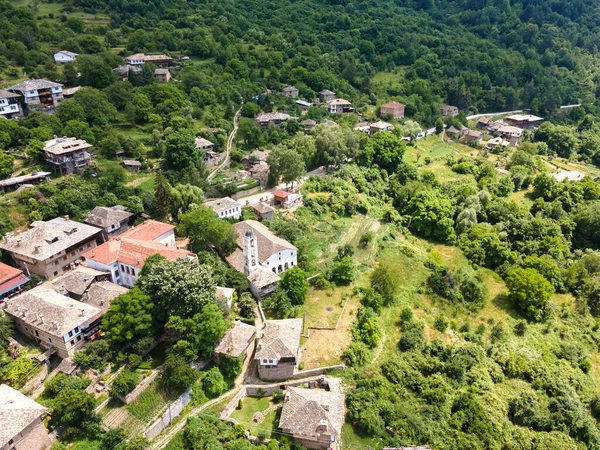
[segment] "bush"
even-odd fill
[[[212,398],[217,397],[224,392],[227,388],[227,384],[218,368],[214,367],[205,373],[202,382],[203,389],[207,396]]]
[[[372,273],[370,279],[371,287],[383,297],[386,305],[390,304],[394,301],[399,289],[399,279],[393,268],[391,266],[380,264]]]
[[[280,389],[274,392],[272,398],[273,403],[282,403],[285,397],[285,391],[284,391]]]
[[[425,340],[422,329],[414,327],[404,332],[403,332],[398,345],[400,350],[404,352],[409,351],[415,349],[419,349],[423,347]]]
[[[370,350],[364,343],[360,342],[352,342],[344,351],[341,357],[345,364],[351,367],[357,367],[362,366],[366,364],[369,358]]]
[[[360,301],[362,306],[368,307],[372,309],[377,313],[379,313],[383,307],[384,301],[383,297],[379,293],[370,287],[369,289],[364,290]]]
[[[83,350],[76,353],[74,359],[74,361],[87,367],[100,371],[104,370],[113,357],[109,341],[107,340],[95,340],[88,343]]]
[[[527,322],[524,320],[520,320],[515,324],[514,329],[514,334],[518,336],[524,336],[526,332],[527,328]]]
[[[439,331],[443,333],[447,330],[449,324],[448,320],[445,316],[441,315],[435,318],[434,327]]]
[[[375,236],[376,235],[372,232],[370,231],[366,231],[361,237],[359,241],[359,247],[364,248],[366,248],[373,240]]]
[[[119,397],[124,398],[136,387],[140,379],[140,375],[127,369],[125,369],[116,377],[111,386],[111,392],[115,395]]]

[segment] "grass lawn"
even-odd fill
[[[351,449],[356,448],[368,448],[377,449],[381,448],[383,444],[383,440],[380,438],[368,438],[360,436],[357,431],[354,430],[351,424],[345,422],[342,427],[342,431],[341,438],[342,448],[347,448]]]
[[[148,421],[158,414],[167,404],[168,400],[173,400],[178,396],[174,395],[171,395],[171,399],[162,388],[157,379],[135,400],[133,402],[126,406],[127,411],[133,416],[143,421]]]
[[[253,421],[253,417],[256,412],[262,412],[271,406],[270,399],[268,396],[261,399],[251,397],[247,397],[242,402],[243,405],[241,410],[237,409],[230,415],[232,417],[249,430],[252,435],[256,436],[261,435],[267,438],[271,437],[272,432],[277,429],[277,418],[278,412],[277,410],[268,412],[259,424]]]
[[[302,310],[306,313],[306,325],[318,327],[335,327],[337,321],[342,310],[346,297],[351,295],[352,289],[350,286],[345,286],[334,289],[322,290],[311,288],[308,293],[306,302]]]

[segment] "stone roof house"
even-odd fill
[[[60,358],[72,358],[76,351],[80,350],[90,338],[93,338],[98,331],[101,317],[104,311],[96,307],[64,296],[46,286],[39,286],[18,296],[12,298],[6,301],[5,312],[13,317],[17,329],[30,337],[46,349],[55,348]]]
[[[154,72],[154,76],[157,82],[162,83],[167,83],[169,82],[171,78],[171,74],[168,68],[156,68]]]
[[[261,113],[255,116],[254,120],[257,126],[263,128],[267,128],[271,125],[278,126],[282,123],[290,119],[291,117],[288,113],[274,112],[271,113]]]
[[[456,116],[460,113],[458,107],[449,105],[441,105],[440,110],[442,116],[445,117],[452,116]]]
[[[273,220],[274,214],[275,209],[269,205],[263,202],[260,202],[253,205],[252,206],[254,213],[259,217],[264,220]]]
[[[59,170],[60,174],[69,174],[82,172],[89,164],[91,160],[91,156],[88,150],[93,146],[84,140],[73,137],[57,137],[46,142],[43,149],[45,161]]]
[[[7,251],[19,267],[26,268],[31,272],[48,279],[55,277],[68,270],[81,261],[83,253],[96,247],[98,242],[101,242],[101,230],[89,225],[73,221],[66,216],[53,219],[49,221],[37,221],[32,223],[29,230],[19,233],[10,233],[0,244],[0,249]]]
[[[371,123],[369,126],[369,134],[371,135],[379,131],[392,131],[394,127],[393,126],[392,124],[383,121],[379,121],[377,122]]]
[[[319,99],[323,102],[328,102],[336,98],[336,94],[332,91],[327,89],[325,89],[319,92]]]
[[[85,222],[102,230],[103,237],[105,241],[126,231],[129,227],[129,222],[133,214],[127,211],[125,207],[118,205],[111,207],[97,207],[88,213]]]
[[[290,85],[291,86],[286,86],[283,90],[283,95],[287,97],[298,97],[299,93],[299,89],[295,87]]]
[[[63,100],[62,84],[42,79],[26,80],[20,83],[6,87],[6,90],[20,93],[26,106],[30,109],[53,108],[57,106]]]
[[[233,199],[229,197],[223,197],[215,200],[204,202],[203,205],[209,207],[216,213],[219,218],[228,218],[239,219],[242,214],[242,204]]]
[[[2,89],[0,89],[0,117],[3,117],[7,119],[13,119],[22,115],[21,107],[19,99],[21,95]]]
[[[262,335],[258,339],[254,358],[257,362],[258,366],[258,373],[260,378],[266,380],[282,380],[290,378],[295,374],[300,357],[300,341],[303,325],[302,319],[287,319],[283,320],[267,320],[262,331]]]
[[[222,355],[226,355],[235,358],[239,358],[242,354],[245,362],[247,357],[252,355],[255,346],[256,328],[243,322],[235,321],[218,343],[217,343],[213,352],[213,357],[216,364],[219,364],[219,360]]]
[[[353,112],[354,109],[350,101],[343,99],[333,99],[328,102],[328,107],[329,113],[333,114],[337,114],[348,113]]]
[[[482,142],[483,134],[482,132],[474,130],[466,130],[463,134],[463,138],[465,143],[478,143],[478,144]]]
[[[0,387],[0,448],[13,450],[44,450],[50,447],[52,442],[44,425],[43,418],[49,410],[18,391],[2,383]]]
[[[277,236],[264,225],[254,220],[248,220],[234,224],[238,237],[238,247],[233,253],[226,257],[226,261],[235,269],[246,274],[251,290],[255,296],[261,298],[271,293],[279,280],[279,274],[297,265],[297,248],[287,241]]]
[[[380,116],[383,117],[388,115],[395,119],[400,119],[404,117],[405,111],[405,105],[402,104],[396,101],[392,101],[381,105],[380,110]]]
[[[303,124],[305,131],[309,132],[313,130],[316,126],[317,125],[316,121],[315,121],[311,119],[306,119],[301,122],[301,124],[302,126]]]
[[[122,165],[127,169],[133,172],[138,173],[140,170],[142,165],[140,161],[134,160],[122,160]]]
[[[287,387],[278,427],[285,433],[291,434],[295,442],[311,449],[326,450],[340,449],[341,430],[345,420],[345,394],[337,392],[331,392],[320,389],[308,389],[292,387]]]

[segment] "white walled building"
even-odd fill
[[[222,198],[205,202],[204,205],[212,209],[221,219],[230,218],[239,219],[242,214],[242,204],[233,199],[229,197],[224,197]]]
[[[54,54],[54,59],[56,63],[61,63],[74,62],[79,54],[65,50],[62,50]]]
[[[63,100],[62,84],[40,79],[32,79],[7,87],[6,90],[20,93],[23,97],[25,105],[31,108],[39,107],[52,108],[56,107]]]
[[[9,91],[0,89],[0,116],[8,119],[12,119],[22,115],[21,106],[20,108],[19,99],[20,95]]]
[[[143,223],[111,239],[83,255],[88,267],[101,271],[110,273],[110,277],[112,282],[121,286],[133,287],[147,258],[155,254],[159,254],[172,261],[182,258],[196,259],[196,255],[186,250],[178,249],[175,243],[174,226],[153,220],[148,220]]]
[[[234,224],[238,237],[238,248],[230,255],[226,259],[229,264],[238,271],[245,273],[250,283],[251,290],[255,296],[261,298],[272,293],[279,279],[279,275],[297,265],[297,248],[285,240],[277,236],[261,223],[253,220],[242,221]]]

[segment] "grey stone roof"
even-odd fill
[[[100,234],[102,232],[98,228],[71,220],[67,218],[59,217],[46,222],[40,221],[33,222],[30,229],[19,234],[7,235],[4,241],[0,242],[0,249],[15,253],[39,261],[43,261],[73,246]]]
[[[290,119],[291,117],[289,114],[277,112],[273,112],[271,113],[262,113],[258,114],[255,118],[256,121],[263,122],[268,122],[276,120],[285,121]]]
[[[261,289],[272,284],[277,283],[280,279],[279,275],[266,268],[262,266],[260,266],[246,277],[251,285],[257,288],[257,289]]]
[[[136,160],[123,160],[122,162],[124,166],[139,167],[141,166],[141,162]]]
[[[217,213],[228,210],[235,207],[242,207],[242,204],[233,199],[229,197],[225,197],[210,201],[204,202],[203,205],[208,207]]]
[[[109,273],[96,270],[91,268],[80,266],[74,270],[70,271],[59,277],[52,280],[51,285],[53,290],[63,295],[68,295],[73,294],[81,297],[86,291],[98,278],[106,275],[110,275]]]
[[[20,97],[21,95],[2,89],[0,89],[0,99],[9,98],[13,98]]]
[[[49,410],[18,391],[4,384],[0,386],[0,426],[0,446],[6,445],[10,440],[14,438],[28,426],[39,418]]]
[[[77,327],[81,327],[90,323],[102,315],[102,311],[98,308],[66,297],[50,289],[41,286],[9,299],[5,303],[5,311],[14,317],[33,327],[40,329],[51,335],[61,339],[67,333]]]
[[[274,208],[267,204],[263,202],[260,202],[253,205],[252,204],[253,209],[259,213],[260,214],[264,214],[275,211],[274,210]]]
[[[245,231],[252,231],[256,234],[257,238],[258,255],[260,264],[264,263],[269,257],[284,250],[297,250],[296,247],[287,241],[277,236],[264,225],[257,221],[253,220],[247,220],[233,224],[238,234],[238,248],[230,255],[226,259],[229,264],[240,272],[244,272],[243,239]]]
[[[42,79],[34,79],[30,80],[27,80],[17,84],[9,86],[5,89],[13,91],[13,90],[22,92],[42,89],[46,89],[56,87],[62,87],[62,84]]]
[[[82,298],[82,302],[100,309],[104,314],[108,311],[110,303],[113,299],[128,292],[127,288],[120,286],[109,281],[101,281],[91,285],[88,291]]]
[[[88,213],[85,221],[86,223],[97,227],[104,228],[121,222],[130,218],[133,214],[127,211],[121,206],[116,206],[112,207],[97,207]]]
[[[54,155],[61,155],[71,153],[77,151],[86,150],[92,147],[91,145],[84,140],[71,137],[64,137],[60,138],[56,138],[46,142],[44,147],[44,151]]]
[[[341,434],[341,429],[345,419],[345,397],[344,393],[331,392],[320,389],[307,389],[292,387],[287,387],[286,394],[279,423],[279,427],[286,432],[290,432],[296,437],[304,436],[314,438],[324,433],[336,436],[337,440]]]
[[[351,102],[345,99],[334,99],[328,102],[329,105],[351,105]]]
[[[165,75],[169,73],[169,70],[165,68],[156,68],[154,72],[155,75]]]
[[[63,89],[63,96],[69,96],[73,95],[81,89],[81,86],[77,86],[71,88]]]
[[[297,358],[300,345],[300,340],[302,329],[302,319],[287,319],[283,320],[267,320],[263,329],[262,337],[259,339],[254,359],[258,359],[279,360],[283,358]]]
[[[256,335],[256,328],[253,326],[237,321],[229,328],[221,340],[216,345],[214,352],[218,354],[226,354],[233,357],[238,357],[246,350]]]

